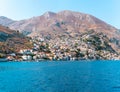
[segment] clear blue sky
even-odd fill
[[[87,13],[93,15],[114,26],[118,28],[120,28],[120,19],[119,21],[120,13],[120,0],[0,0],[0,16],[5,16],[7,17],[15,20],[19,20],[29,18],[35,16],[39,16],[46,12],[46,11],[50,11],[57,12],[64,10],[69,10],[81,12]]]

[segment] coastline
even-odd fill
[[[0,62],[7,62],[9,61],[5,58],[0,58]]]
[[[84,60],[10,60],[3,58],[5,59],[0,59],[0,62],[97,62],[95,61],[100,62],[108,62],[113,61],[114,62],[118,61],[119,63],[120,60],[101,60],[103,59],[99,60],[92,60],[88,59]]]

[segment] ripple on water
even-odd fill
[[[49,62],[27,63],[16,63],[12,62],[14,63],[3,63],[5,64],[0,63],[0,92],[120,92],[120,66],[120,62],[76,62],[50,62],[49,64]],[[112,86],[115,85],[117,86]]]

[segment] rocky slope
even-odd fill
[[[67,11],[61,11],[63,12],[55,13],[51,12],[47,12],[41,16],[35,17],[25,20],[18,21],[13,23],[9,25],[10,28],[19,30],[28,34],[31,36],[37,36],[35,35],[42,36],[49,36],[47,35],[52,34],[52,36],[57,35],[55,36],[62,35],[68,35],[68,34],[72,36],[74,36],[79,33],[86,31],[90,29],[93,29],[99,32],[104,32],[105,34],[113,37],[115,34],[115,37],[117,37],[116,32],[117,29],[98,19],[91,15],[86,14],[77,12]]]
[[[43,38],[48,41],[53,42],[60,42],[64,39],[66,38],[67,39],[76,40],[76,38],[80,38],[84,33],[88,32],[88,33],[92,31],[90,30],[94,30],[95,35],[96,34],[101,33],[105,35],[109,40],[108,42],[109,44],[115,51],[120,52],[119,50],[120,46],[120,33],[117,28],[114,27],[95,17],[91,15],[78,12],[76,12],[65,10],[67,11],[62,11],[57,13],[49,12],[47,12],[40,16],[31,18],[29,19],[18,21],[14,21],[13,23],[9,23],[7,24],[11,29],[18,30],[21,32],[25,33],[24,34],[32,37]],[[104,42],[104,39],[103,40]]]
[[[24,36],[20,33],[18,31],[12,30],[7,27],[1,26],[0,24],[0,53],[2,53],[7,54],[16,52],[20,50],[20,49],[27,48],[31,48],[31,43],[30,43],[28,38]]]

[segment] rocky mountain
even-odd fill
[[[26,48],[30,48],[31,46],[31,45],[28,38],[23,35],[17,31],[9,29],[10,28],[6,27],[0,25],[0,53],[4,53],[4,54],[16,52],[20,50],[21,49]]]
[[[58,42],[64,39],[70,39],[74,41],[75,40],[85,33],[85,34],[91,32],[91,30],[93,30],[95,34],[101,33],[105,35],[109,39],[109,43],[115,50],[119,50],[117,49],[120,48],[120,33],[118,29],[112,26],[97,18],[91,15],[83,13],[66,10],[57,13],[49,12],[44,13],[43,15],[39,16],[24,20],[16,21],[9,23],[6,22],[6,23],[11,29],[18,30],[26,35],[27,35],[34,38],[35,37],[40,38],[38,37],[46,39],[52,42]],[[4,23],[0,23],[1,24],[5,23],[3,22]]]
[[[13,23],[8,26],[11,28],[17,30],[19,30],[24,33],[28,35],[33,37],[34,36],[38,36],[43,37],[52,35],[52,37],[57,37],[59,35],[69,35],[74,37],[77,34],[84,32],[90,29],[93,29],[98,32],[102,32],[111,37],[115,36],[114,35],[119,38],[117,34],[116,36],[117,29],[102,21],[91,15],[77,12],[69,11],[60,11],[62,12],[55,13],[51,12],[47,12],[44,14],[40,16],[31,18],[29,19],[18,21]]]

